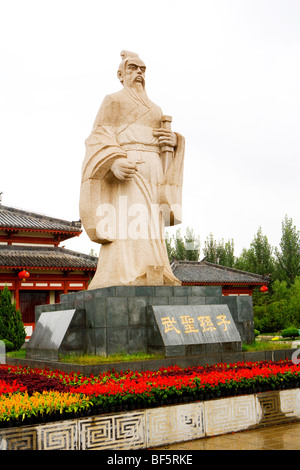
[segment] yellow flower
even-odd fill
[[[13,394],[5,395],[0,396],[0,420],[7,420],[13,418],[17,418],[39,414],[47,413],[51,413],[56,410],[64,411],[71,411],[76,405],[76,408],[88,402],[88,397],[84,396],[80,398],[78,394],[72,394],[69,392],[62,393],[58,392],[49,392],[43,391],[43,394],[36,392],[30,397],[27,392],[23,393],[18,392]]]

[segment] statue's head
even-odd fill
[[[140,87],[145,88],[145,75],[146,67],[144,63],[137,54],[129,51],[122,51],[121,53],[122,61],[118,69],[117,75],[124,87],[130,87],[128,88],[136,87]]]

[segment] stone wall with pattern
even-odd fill
[[[300,419],[300,389],[291,389],[208,401],[135,411],[127,413],[110,414],[31,426],[0,429],[0,450],[94,450],[98,449],[121,450],[142,449],[205,437],[278,424]]]

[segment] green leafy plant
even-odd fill
[[[12,342],[5,339],[1,340],[5,345],[6,350],[7,352],[12,351],[16,348],[15,347],[13,343]]]
[[[24,343],[26,336],[26,332],[22,320],[20,311],[16,309],[16,305],[15,302],[12,302],[11,294],[6,285],[1,293],[0,300],[0,339],[8,341],[14,345],[14,349],[19,350]]]
[[[299,336],[299,330],[296,328],[291,328],[293,327],[289,328],[288,328],[282,331],[281,334],[282,337],[285,338],[289,337],[293,339]]]

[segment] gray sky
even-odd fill
[[[149,97],[161,107],[164,113],[173,116],[172,128],[186,137],[182,233],[188,225],[201,238],[201,247],[211,231],[217,240],[234,238],[237,255],[249,245],[260,226],[272,245],[278,246],[281,235],[281,223],[286,213],[300,230],[299,194],[300,154],[300,0],[125,0],[50,0],[0,0],[0,152],[1,158],[0,189],[3,193],[3,204],[69,220],[79,220],[78,205],[81,167],[85,152],[85,141],[91,130],[96,114],[105,95],[122,89],[117,77],[121,49],[136,51],[147,65],[146,88]],[[99,247],[82,234],[79,238],[65,243],[66,248],[89,253],[92,248],[99,252]]]

